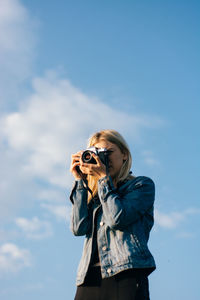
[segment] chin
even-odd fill
[[[114,180],[117,176],[116,174],[112,174],[112,173],[113,172],[109,173],[110,177]]]

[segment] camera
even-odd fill
[[[100,159],[103,164],[107,165],[108,163],[108,156],[111,151],[110,151],[105,148],[99,148],[99,149],[95,147],[91,147],[87,149],[82,153],[82,161],[85,163],[96,164],[96,161],[92,155],[93,153],[97,155]]]

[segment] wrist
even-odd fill
[[[103,173],[98,177],[98,180],[100,180],[107,177],[107,174]]]
[[[100,173],[99,174],[99,179],[106,177],[107,175],[105,171],[104,171]]]

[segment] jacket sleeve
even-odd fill
[[[117,229],[121,230],[132,223],[136,222],[140,218],[148,212],[153,207],[155,195],[155,186],[153,181],[149,177],[141,176],[132,181],[124,193],[120,195],[117,190],[112,184],[111,179],[107,177],[100,179],[98,183],[98,192],[99,196],[102,206],[105,223],[112,229]]]
[[[90,210],[89,209],[87,203],[87,189],[84,187],[82,179],[77,181],[76,180],[70,196],[70,199],[72,203],[72,212],[71,216],[70,227],[72,231],[75,236],[81,236],[87,234],[90,228],[91,222]]]

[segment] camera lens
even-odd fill
[[[87,150],[83,152],[82,157],[82,161],[86,163],[90,163],[95,164],[96,162],[92,155],[92,152],[89,150]]]
[[[85,152],[83,156],[83,160],[86,162],[89,162],[90,161],[92,156],[90,152],[86,151],[88,152]]]

